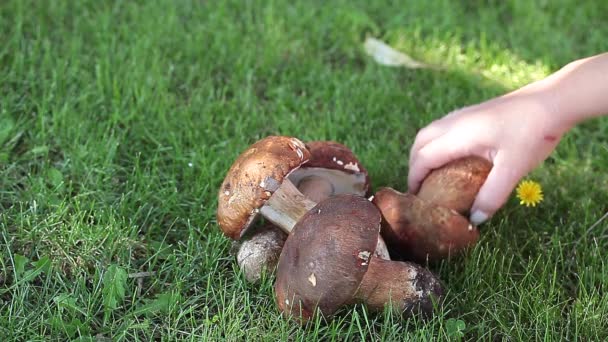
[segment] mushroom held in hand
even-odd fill
[[[315,157],[311,160],[311,151],[297,138],[281,136],[269,136],[253,144],[238,157],[229,170],[221,186],[219,193],[217,216],[218,223],[224,234],[234,240],[239,240],[246,232],[260,214],[270,221],[283,229],[288,233],[302,215],[317,203],[309,200],[292,184],[292,179],[301,187],[319,188],[325,186],[326,195],[345,193],[356,193],[363,196],[369,187],[367,172],[359,165],[357,160],[345,146],[331,142],[317,142],[309,143],[315,151]],[[336,160],[334,169],[326,160],[331,154]],[[311,164],[306,165],[310,159]]]
[[[455,160],[438,169],[432,170],[424,180],[419,191],[416,196],[421,199],[431,203],[452,209],[463,215],[467,215],[481,187],[485,181],[492,167],[490,162],[480,157],[473,156]]]
[[[406,315],[416,312],[431,313],[433,297],[441,298],[443,292],[439,281],[431,272],[415,264],[404,262],[383,260],[374,256],[374,252],[379,236],[381,217],[379,210],[365,198],[351,195],[336,195],[321,202],[301,218],[285,243],[279,260],[275,289],[277,304],[282,312],[305,321],[311,318],[318,309],[323,315],[330,316],[343,306],[364,302],[371,310],[381,310],[387,305]]]
[[[420,262],[441,260],[450,256],[456,255],[474,245],[479,240],[479,232],[477,227],[473,226],[464,215],[469,211],[477,193],[484,182],[491,168],[491,163],[477,157],[467,157],[448,163],[443,167],[432,171],[422,184],[420,192],[416,195],[402,193],[390,188],[382,188],[375,195],[373,201],[383,214],[383,223],[382,234],[390,250],[404,258]]]
[[[382,212],[383,220],[382,234],[388,246],[389,250],[405,259],[419,262],[440,260],[456,254],[478,242],[479,234],[478,229],[470,224],[466,218],[451,209],[434,204],[418,198],[411,194],[401,193],[391,188],[382,188],[374,195],[373,202]]]
[[[288,174],[288,178],[306,198],[313,200],[312,204],[308,202],[301,202],[307,207],[333,195],[347,193],[365,196],[369,188],[369,175],[351,150],[339,143],[330,141],[313,141],[305,145],[309,151],[310,160]],[[287,236],[276,231],[278,228],[270,224],[263,230],[254,232],[245,236],[239,244],[237,256],[238,263],[248,281],[255,282],[260,279],[262,270],[273,270],[281,252],[281,248]],[[382,259],[390,260],[388,250],[383,240],[379,239],[375,254]],[[280,228],[288,234],[294,227],[284,224]],[[296,222],[298,217],[294,216],[289,222]]]

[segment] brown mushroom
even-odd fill
[[[310,153],[310,160],[291,173],[288,177],[304,196],[316,203],[336,194],[349,193],[364,196],[369,188],[369,177],[367,171],[361,164],[352,151],[342,144],[330,141],[316,141],[305,144]],[[277,227],[265,227],[260,233],[256,231],[243,237],[237,245],[237,259],[246,279],[251,282],[255,282],[261,279],[263,270],[274,270],[281,251],[281,247],[288,235],[276,233]],[[384,240],[380,237],[375,252],[379,258],[390,260],[390,256]],[[287,233],[293,228],[285,225],[282,229]]]
[[[411,194],[401,193],[391,188],[384,187],[378,190],[373,199],[373,203],[377,206],[382,213],[383,218],[382,235],[391,251],[402,258],[419,262],[440,260],[457,254],[476,243],[479,237],[479,231],[463,216],[451,209],[430,203]]]
[[[274,272],[285,241],[288,235],[273,224],[267,223],[263,227],[256,229],[255,233],[240,240],[235,242],[237,250],[236,255],[237,263],[248,281],[253,283],[259,281],[265,272]]]
[[[250,282],[254,283],[260,280],[265,272],[272,273],[275,271],[284,243],[288,236],[285,232],[273,224],[268,223],[261,228],[257,229],[252,235],[247,235],[238,241],[234,241],[232,249],[236,256],[239,267],[243,272],[246,280]],[[374,254],[378,258],[386,260],[391,260],[390,255],[387,247],[383,239],[379,238]]]
[[[490,162],[480,157],[473,156],[455,160],[438,169],[432,170],[424,180],[417,195],[418,198],[434,204],[452,209],[463,215],[468,215],[470,209],[481,187],[485,181],[492,167]]]
[[[476,244],[479,238],[479,230],[470,223],[466,217],[475,198],[491,169],[491,164],[484,159],[477,157],[465,157],[449,163],[442,167],[432,171],[423,182],[419,193],[415,195],[402,193],[390,188],[382,188],[374,196],[373,203],[382,211],[383,223],[382,234],[390,250],[404,258],[417,261],[435,261],[459,254]]]
[[[310,153],[298,138],[279,136],[269,136],[253,144],[238,157],[229,170],[220,188],[218,199],[217,217],[218,223],[224,234],[234,240],[239,240],[254,222],[261,212],[270,221],[280,226],[284,225],[293,226],[300,216],[314,206],[313,202],[305,198],[286,177],[310,159]]]
[[[252,283],[258,282],[262,277],[264,273],[273,273],[276,269],[277,264],[284,244],[288,236],[285,232],[273,224],[268,223],[262,227],[256,230],[255,233],[246,236],[242,239],[234,242],[232,249],[236,256],[237,262],[244,275],[246,280]],[[384,260],[391,260],[388,248],[382,238],[379,238],[374,254],[377,257]]]
[[[441,298],[443,292],[439,281],[431,272],[411,263],[383,260],[374,256],[374,252],[380,232],[381,215],[378,209],[369,201],[359,196],[345,194],[331,197],[319,203],[300,220],[293,232],[287,239],[279,260],[275,290],[277,304],[282,312],[304,322],[310,319],[317,311],[326,316],[330,316],[343,306],[364,302],[371,310],[381,310],[387,305],[406,315],[416,312],[430,313],[432,297]]]

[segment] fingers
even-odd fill
[[[408,176],[408,191],[412,193],[416,193],[424,179],[431,170],[438,168],[455,159],[472,154],[481,155],[480,151],[473,150],[469,145],[463,145],[462,142],[463,139],[456,134],[444,134],[424,146],[412,155]]]
[[[470,220],[474,225],[478,225],[484,222],[489,218],[493,216],[495,212],[505,204],[508,198],[519,181],[525,175],[526,171],[515,162],[509,161],[505,156],[499,152],[494,160],[494,165],[485,182],[481,188],[471,209],[471,213]]]
[[[448,118],[459,112],[460,111],[454,111],[449,113],[443,117],[434,121],[424,128],[420,130],[417,134],[414,142],[410,150],[410,158],[414,155],[423,147],[431,141],[448,132],[450,127]]]
[[[412,166],[418,164],[416,159],[419,155],[420,150],[430,143],[441,138],[444,134],[448,133],[453,126],[452,122],[457,118],[456,114],[460,114],[462,110],[456,110],[449,113],[443,117],[434,121],[423,129],[419,131],[410,150],[409,161],[409,165]],[[425,175],[419,175],[415,178],[423,177]],[[418,189],[413,189],[414,191]]]
[[[432,140],[441,135],[446,131],[439,121],[435,121],[428,126],[419,131],[412,146],[411,150],[415,152]]]

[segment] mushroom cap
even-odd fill
[[[217,219],[220,227],[225,235],[235,240],[239,240],[258,215],[259,210],[278,188],[287,176],[301,165],[309,160],[310,154],[303,143],[298,138],[283,136],[269,136],[255,143],[240,154],[229,170],[220,188],[218,198]]]
[[[339,170],[350,174],[361,173],[368,176],[368,172],[355,155],[347,146],[334,141],[312,141],[306,143],[306,146],[311,153],[311,158],[305,165],[305,167],[315,167]]]
[[[370,181],[368,172],[355,155],[347,146],[333,141],[312,141],[306,143],[306,147],[310,152],[311,156],[309,161],[304,164],[296,171],[289,175],[290,179],[297,187],[301,181],[305,181],[308,177],[313,175],[322,177],[328,180],[333,186],[333,194],[341,194],[348,193],[357,194],[362,196],[366,195],[370,187]]]
[[[452,209],[463,215],[467,215],[481,187],[485,181],[492,167],[492,163],[481,157],[471,156],[452,161],[441,167],[430,172],[423,182],[417,196],[421,199],[442,206]]]
[[[427,260],[434,261],[456,255],[477,242],[479,238],[479,231],[463,216],[451,209],[428,202],[408,193],[401,193],[391,188],[382,188],[374,195],[373,202],[379,209],[383,216],[382,234],[390,250],[407,259],[423,262]]]
[[[275,289],[277,304],[282,312],[306,321],[312,317],[317,309],[324,315],[331,315],[343,305],[353,302],[355,294],[368,268],[370,258],[374,253],[379,235],[381,219],[380,212],[372,203],[363,197],[355,195],[344,194],[331,197],[323,201],[302,217],[285,243],[279,261]]]

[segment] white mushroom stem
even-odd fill
[[[268,220],[280,228],[288,234],[290,234],[294,227],[301,217],[318,204],[306,197],[303,193],[299,191],[291,181],[285,178],[280,186],[274,193],[260,210],[261,214]]]
[[[258,229],[257,228],[255,233],[249,237],[235,243],[239,243],[238,251],[236,255],[237,262],[239,266],[243,271],[245,278],[250,282],[256,282],[260,280],[264,271],[273,272],[277,263],[286,238],[285,233],[275,226],[271,225],[267,225]]]
[[[390,257],[387,246],[381,235],[378,235],[378,240],[374,255],[375,256],[381,259],[386,260],[391,260]]]
[[[317,202],[313,201],[302,192],[307,194],[311,191],[318,189],[327,189],[327,185],[323,184],[328,180],[318,176],[309,176],[306,186],[300,191],[289,179],[285,178],[280,186],[260,210],[261,214],[268,220],[280,228],[289,235],[296,224],[304,215],[315,207]],[[374,254],[382,259],[391,260],[385,243],[379,234],[376,250]]]

